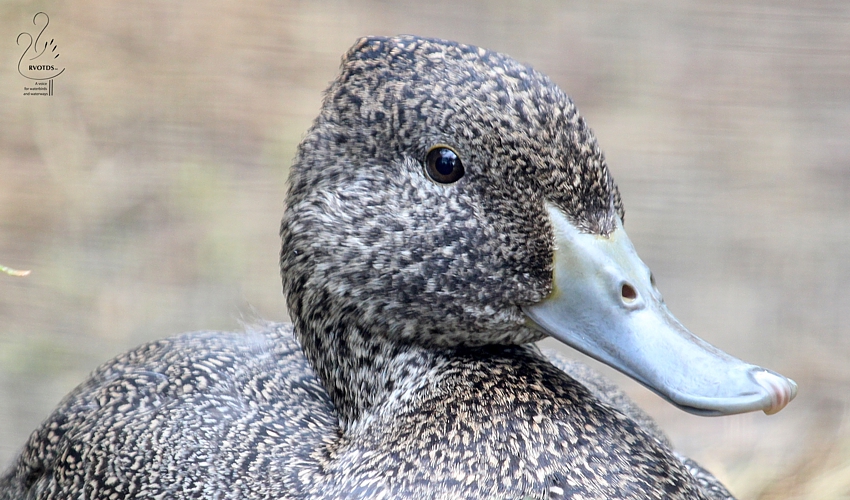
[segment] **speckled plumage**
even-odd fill
[[[606,233],[623,214],[618,193],[596,141],[569,98],[543,75],[505,56],[474,47],[413,37],[361,39],[343,58],[341,74],[328,90],[322,111],[297,151],[282,227],[281,273],[293,325],[266,325],[241,334],[195,333],[146,345],[106,364],[70,395],[32,437],[17,463],[0,482],[0,499],[34,498],[418,498],[723,499],[732,497],[708,473],[675,453],[652,421],[611,386],[584,366],[541,354],[533,344],[542,334],[528,326],[520,307],[542,300],[551,291],[553,241],[543,202],[553,203],[586,232]],[[439,185],[426,176],[422,163],[428,149],[441,143],[457,150],[467,173],[455,184]]]

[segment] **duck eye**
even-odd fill
[[[425,164],[427,173],[434,181],[445,184],[457,182],[464,174],[464,169],[461,160],[455,151],[446,146],[435,146],[428,151]]]

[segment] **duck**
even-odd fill
[[[146,344],[104,364],[70,394],[34,433],[0,482],[0,499],[340,499],[728,499],[734,496],[708,471],[676,452],[657,424],[612,384],[586,365],[540,348],[534,343],[549,336],[630,376],[680,409],[702,415],[779,411],[796,396],[797,384],[778,373],[741,361],[693,335],[669,312],[651,274],[625,233],[623,203],[598,142],[571,99],[545,75],[501,53],[450,41],[408,36],[362,38],[343,56],[340,72],[325,93],[321,111],[300,144],[293,162],[281,227],[280,275],[291,323],[256,323],[239,332],[194,332]]]

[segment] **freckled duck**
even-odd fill
[[[731,357],[689,333],[667,310],[651,276],[624,232],[622,201],[596,140],[568,96],[542,74],[499,53],[446,41],[405,36],[361,39],[343,58],[340,74],[328,89],[320,114],[297,150],[281,230],[281,276],[292,324],[260,325],[241,333],[197,332],[144,345],[107,363],[70,394],[33,436],[0,483],[0,498],[337,499],[493,499],[544,498],[599,499],[719,499],[732,497],[712,475],[674,451],[654,423],[619,391],[583,365],[541,351],[532,343],[548,335],[623,372],[685,411],[708,415],[780,410],[796,394],[796,385],[785,377]]]

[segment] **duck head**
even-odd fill
[[[668,312],[649,270],[636,253],[623,228],[624,212],[618,191],[596,139],[568,97],[544,75],[501,54],[451,42],[406,36],[362,39],[343,57],[341,73],[327,91],[321,113],[297,150],[282,228],[281,270],[289,311],[304,349],[334,399],[335,385],[345,384],[332,374],[368,365],[362,360],[401,355],[406,348],[449,349],[496,344],[525,344],[549,335],[627,374],[682,409],[699,414],[727,414],[758,410],[775,413],[794,397],[797,385],[781,375],[740,361],[691,334]]]

